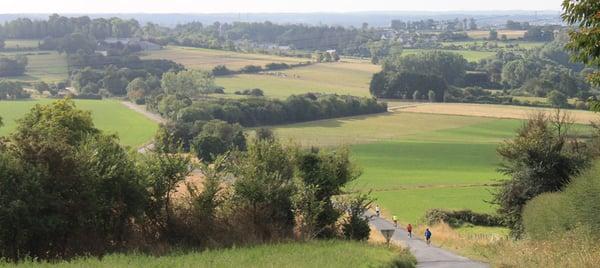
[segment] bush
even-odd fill
[[[225,65],[218,65],[213,68],[212,73],[215,76],[220,76],[229,75],[233,73],[232,71],[228,69]]]
[[[454,227],[462,226],[465,223],[482,226],[503,226],[502,220],[499,216],[482,213],[477,213],[470,210],[447,211],[440,209],[431,209],[426,212],[424,217],[425,221],[428,225],[434,225],[438,223],[444,222]]]
[[[248,66],[244,66],[240,71],[240,72],[245,73],[257,73],[263,71],[263,70],[261,66],[253,65],[246,65]]]
[[[552,237],[557,234],[571,230],[573,227],[574,219],[572,215],[571,207],[567,204],[564,196],[560,193],[547,193],[538,196],[527,203],[523,211],[523,224],[525,232],[528,236],[534,239],[546,239]]]
[[[596,162],[594,166],[575,179],[568,186],[564,192],[567,205],[572,213],[569,218],[572,221],[574,221],[595,238],[600,239],[600,174],[600,162]]]
[[[351,199],[342,202],[343,209],[349,213],[342,224],[342,230],[345,238],[348,239],[363,241],[368,239],[370,234],[369,218],[364,214],[369,208],[373,201],[373,199],[367,194],[358,194],[349,198]]]

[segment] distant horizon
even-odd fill
[[[532,11],[557,11],[561,9],[562,0],[505,0],[501,1],[491,0],[421,0],[417,1],[407,0],[399,0],[395,1],[383,0],[356,1],[332,0],[325,1],[317,0],[224,0],[216,1],[194,0],[173,0],[167,1],[155,0],[9,0],[3,0],[2,14],[10,14],[28,13],[37,14],[55,13],[72,14],[121,14],[125,13],[164,14],[215,14],[242,13],[246,14],[283,13],[344,13],[367,12],[406,12],[455,12],[478,11],[511,11],[515,10]]]
[[[370,13],[452,13],[493,13],[497,12],[501,13],[516,12],[563,12],[559,9],[542,9],[538,10],[520,9],[503,10],[500,9],[496,10],[384,10],[347,11],[280,11],[282,12],[274,11],[268,11],[262,12],[258,11],[254,12],[177,12],[142,12],[144,11],[136,12],[8,12],[10,13],[0,12],[0,15],[44,15],[49,14],[70,15],[68,14],[79,15],[121,14],[125,15],[130,14],[145,14],[152,15],[150,14],[167,15],[208,15],[231,14],[347,14]]]

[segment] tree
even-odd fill
[[[384,62],[383,71],[387,73],[394,73],[407,72],[424,75],[430,75],[439,77],[446,81],[448,84],[452,85],[459,82],[464,75],[465,75],[468,63],[461,55],[454,53],[438,51],[430,51],[414,54],[404,55],[398,58],[393,58]]]
[[[150,90],[149,86],[148,86],[143,78],[137,78],[133,80],[127,85],[126,92],[127,90],[127,96],[129,100],[137,104],[144,104],[145,102],[145,97],[146,95]]]
[[[436,94],[433,90],[429,90],[428,93],[428,98],[429,102],[436,102]]]
[[[246,150],[246,139],[242,127],[238,124],[229,124],[226,122],[219,120],[211,120],[202,126],[202,129],[198,135],[194,140],[193,145],[195,151],[198,157],[203,161],[209,163],[213,161],[217,156],[221,155],[230,150]]]
[[[560,108],[563,108],[568,106],[568,99],[566,95],[559,91],[555,90],[552,91],[547,94],[548,100],[554,107]]]
[[[502,182],[499,190],[495,193],[493,202],[499,205],[498,213],[510,229],[514,236],[519,237],[523,231],[521,216],[523,208],[527,201],[543,193],[560,191],[577,174],[588,165],[589,161],[588,153],[577,144],[577,140],[569,138],[570,118],[558,109],[555,114],[550,117],[541,113],[532,117],[519,130],[515,138],[500,145],[497,150],[503,161],[499,171],[511,178]]]
[[[188,97],[195,97],[201,94],[209,93],[211,89],[215,87],[213,75],[211,73],[197,70],[187,70],[189,71],[170,72],[163,74],[161,85],[166,94],[179,94]]]
[[[600,47],[597,40],[600,40],[600,34],[597,30],[600,26],[600,20],[598,13],[600,10],[600,2],[592,0],[588,0],[572,1],[564,0],[562,5],[563,9],[562,17],[564,21],[576,27],[577,29],[569,32],[570,40],[566,47],[573,53],[573,59],[594,67],[600,66]],[[588,75],[588,79],[595,85],[600,85],[600,72],[595,71]],[[600,111],[600,103],[593,100],[590,106],[592,110]]]
[[[34,89],[37,91],[41,94],[42,94],[46,91],[50,91],[50,88],[48,84],[43,81],[42,81],[34,84]]]
[[[489,31],[488,40],[498,40],[498,34],[497,30],[493,29]]]
[[[174,213],[172,196],[177,186],[188,177],[192,170],[192,165],[190,157],[180,154],[176,154],[161,152],[152,152],[144,156],[140,169],[147,181],[149,200],[146,212],[152,225],[157,227],[159,239],[169,238],[173,238],[174,228]]]
[[[330,237],[334,235],[335,231],[334,225],[342,213],[334,207],[332,197],[337,195],[342,194],[344,186],[359,177],[360,173],[350,161],[348,150],[343,149],[338,151],[324,151],[312,150],[300,153],[297,159],[298,175],[305,185],[309,186],[312,185],[316,186],[316,200],[324,201],[322,213],[318,214],[316,228],[319,237]]]
[[[345,238],[360,241],[368,239],[370,232],[369,219],[366,215],[366,212],[370,207],[374,200],[370,196],[369,194],[359,193],[352,196],[346,200],[341,201],[342,206],[348,213],[342,224],[342,230]]]
[[[13,58],[5,57],[0,57],[0,77],[19,76],[24,75],[28,61],[26,56],[17,56]]]
[[[23,88],[20,83],[14,82],[15,81],[4,80],[0,80],[0,100],[7,99],[19,99],[28,98],[30,97],[28,93],[23,90]]]
[[[122,246],[130,227],[131,220],[141,215],[145,206],[144,187],[126,150],[120,146],[116,137],[104,135],[94,127],[90,113],[78,110],[71,100],[60,100],[48,105],[37,105],[19,121],[15,132],[9,136],[10,147],[0,151],[0,251],[5,258],[18,259],[27,256],[43,258],[69,257],[80,254],[102,251]]]

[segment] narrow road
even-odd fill
[[[157,114],[152,113],[146,110],[143,106],[137,105],[128,101],[122,101],[121,103],[128,108],[139,113],[143,115],[149,119],[157,123],[166,123],[166,120],[159,115]]]
[[[417,237],[421,236],[421,234],[413,234],[413,238],[409,238],[407,230],[400,228],[396,228],[391,240],[395,242],[400,242],[408,247],[410,251],[416,258],[418,263],[416,267],[429,268],[488,268],[490,265],[480,262],[471,260],[465,257],[457,255],[451,252],[432,245],[428,246],[424,241]],[[383,218],[376,217],[372,217],[370,222],[377,230],[388,229],[394,229],[393,224]],[[431,239],[435,239],[435,234],[433,234]],[[371,212],[369,215],[373,215]]]

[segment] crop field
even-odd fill
[[[25,75],[18,77],[11,77],[10,80],[17,80],[27,82],[43,81],[48,82],[57,82],[68,78],[68,64],[65,56],[59,54],[55,51],[33,51],[31,52],[0,53],[0,55],[11,56],[19,54],[27,56],[28,62]]]
[[[6,40],[5,41],[5,48],[13,49],[18,48],[37,48],[39,44],[40,40],[34,39],[8,39]]]
[[[526,31],[524,30],[498,30],[498,35],[499,39],[502,35],[506,35],[508,39],[516,39],[523,38],[524,35]],[[467,35],[471,38],[476,39],[484,39],[488,37],[489,35],[489,31],[480,30],[477,30],[473,31],[467,31]]]
[[[519,119],[526,119],[536,112],[545,112],[550,113],[554,111],[554,109],[548,108],[542,108],[518,106],[498,105],[481,104],[435,103],[424,103],[412,105],[408,105],[400,102],[403,107],[391,108],[395,110],[400,110],[408,112],[436,114],[457,115],[475,116],[484,117]],[[584,124],[588,124],[593,121],[598,121],[600,117],[598,114],[589,111],[579,110],[564,110],[569,113],[575,123]],[[388,106],[393,107],[398,103],[390,102]]]
[[[158,128],[157,124],[138,113],[127,108],[118,101],[114,100],[74,100],[78,109],[91,111],[96,127],[104,131],[105,133],[118,134],[120,140],[123,145],[134,146],[140,146],[150,141]],[[25,114],[36,104],[50,104],[53,100],[47,99],[37,99],[35,100],[13,101],[0,101],[0,116],[3,120],[4,126],[0,128],[0,135],[6,135],[12,132],[16,128],[16,124],[15,120],[21,117]]]
[[[436,49],[434,50],[440,51],[454,53],[461,55],[468,61],[471,62],[477,62],[482,59],[493,57],[495,54],[495,52],[487,51],[481,51],[461,50]],[[403,55],[414,54],[427,51],[432,51],[429,49],[404,49],[402,52]]]
[[[147,59],[163,59],[172,60],[183,65],[187,68],[194,69],[211,70],[218,65],[224,65],[231,70],[238,70],[247,65],[256,65],[263,66],[270,63],[286,63],[290,64],[310,61],[310,59],[305,58],[283,57],[271,55],[243,53],[229,51],[198,48],[169,46],[161,50],[147,52],[142,58]]]
[[[398,249],[372,245],[358,242],[321,240],[307,243],[288,243],[216,250],[211,250],[200,252],[188,252],[159,257],[137,254],[113,254],[105,256],[101,259],[91,257],[76,259],[70,262],[60,262],[55,264],[33,261],[26,261],[15,265],[11,263],[10,267],[149,267],[280,267],[393,267],[392,262],[412,263],[414,259],[406,252]],[[1,262],[0,266],[4,266]]]
[[[485,43],[489,43],[496,44],[500,48],[505,48],[510,45],[515,46],[518,48],[529,49],[541,47],[545,45],[545,42],[539,42],[517,41],[512,40],[506,41],[486,41],[479,40],[475,41],[470,41],[448,42],[444,42],[441,44],[446,45],[471,46],[469,45],[481,46]]]
[[[358,96],[369,96],[369,85],[372,75],[380,70],[380,66],[364,62],[354,62],[322,63],[275,72],[270,72],[259,74],[247,74],[223,77],[218,77],[216,81],[218,85],[223,86],[227,94],[231,94],[238,90],[257,88],[262,89],[267,97],[284,98],[293,94],[301,94],[310,92],[348,94]]]
[[[458,209],[469,209],[482,212],[493,212],[494,207],[487,202],[491,197],[490,192],[497,180],[504,177],[496,171],[500,160],[496,153],[496,146],[504,140],[513,136],[521,121],[515,120],[465,116],[427,114],[400,112],[392,112],[385,114],[344,118],[289,125],[275,128],[276,133],[284,139],[291,138],[298,140],[303,146],[316,145],[329,146],[346,145],[351,149],[353,158],[362,171],[362,176],[350,186],[351,190],[371,191],[386,216],[397,215],[402,223],[418,223],[427,209],[435,208]]]

